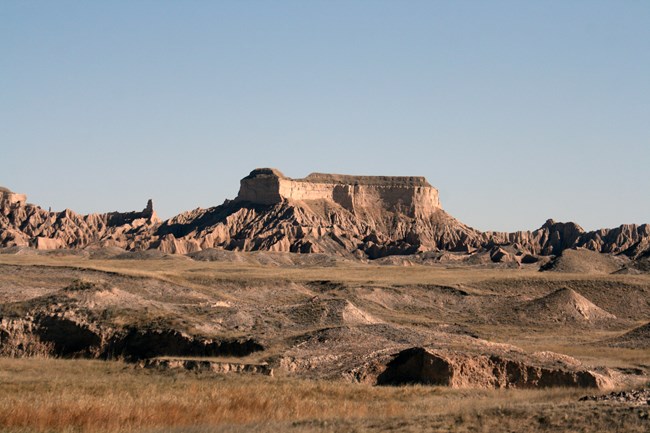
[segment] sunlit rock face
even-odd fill
[[[16,206],[24,205],[26,201],[26,194],[17,194],[4,187],[0,187],[0,202],[3,207]]]
[[[354,176],[333,174],[313,173],[302,179],[292,179],[285,176],[278,170],[270,168],[255,169],[242,180],[239,193],[235,201],[244,201],[264,205],[275,205],[285,200],[294,201],[327,200],[334,202],[350,212],[364,214],[379,211],[398,212],[411,217],[420,217],[430,214],[440,207],[438,191],[428,183],[424,177]]]

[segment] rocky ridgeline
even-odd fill
[[[29,246],[40,249],[99,247],[113,246],[129,250],[157,249],[167,253],[187,254],[213,248],[240,251],[260,250],[302,253],[323,253],[374,259],[380,257],[434,251],[476,252],[489,251],[492,261],[524,261],[538,255],[557,255],[570,248],[584,248],[600,252],[626,255],[635,258],[650,254],[650,225],[623,225],[617,228],[586,232],[575,223],[559,223],[549,220],[538,230],[509,233],[481,232],[465,225],[445,212],[440,205],[438,193],[423,177],[351,176],[314,173],[303,179],[291,179],[274,169],[255,169],[242,180],[238,196],[233,200],[209,209],[195,209],[160,223],[150,201],[144,211],[136,212],[80,215],[71,211],[51,212],[27,203],[25,196],[0,188],[0,247]]]
[[[0,193],[0,245],[5,247],[18,246],[29,246],[39,249],[80,248],[95,244],[103,246],[116,246],[128,249],[144,249],[149,243],[143,241],[149,238],[152,228],[160,224],[150,199],[146,207],[142,212],[114,212],[103,214],[80,215],[68,209],[61,212],[47,211],[38,206],[26,202],[26,196],[1,188]]]

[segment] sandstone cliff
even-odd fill
[[[617,228],[587,232],[575,223],[560,223],[549,220],[538,230],[512,233],[481,232],[467,226],[446,213],[440,205],[438,191],[422,177],[353,176],[314,173],[303,179],[291,179],[274,169],[255,169],[242,180],[238,196],[216,207],[185,212],[161,223],[157,218],[150,201],[144,211],[138,212],[79,215],[71,211],[51,212],[27,203],[24,195],[14,193],[4,188],[0,189],[0,246],[31,246],[39,249],[99,247],[113,246],[131,250],[157,249],[167,253],[185,254],[213,248],[240,251],[264,250],[303,253],[317,252],[374,259],[385,256],[411,254],[428,251],[487,252],[492,261],[525,261],[529,257],[544,255],[560,255],[565,249],[582,248],[605,253],[624,254],[634,259],[650,252],[650,225],[623,225]]]

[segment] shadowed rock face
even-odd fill
[[[273,369],[267,364],[251,364],[228,362],[208,361],[204,360],[162,359],[147,359],[142,364],[142,368],[151,368],[163,370],[176,369],[181,369],[195,371],[209,371],[219,373],[254,373],[269,376],[273,376]]]
[[[53,354],[64,357],[71,356],[91,356],[99,351],[102,342],[101,336],[86,327],[71,320],[55,316],[44,316],[38,319],[35,332],[40,338],[40,340],[46,343],[51,343]]]
[[[131,361],[160,356],[193,356],[206,357],[229,356],[239,357],[248,355],[254,352],[263,350],[263,346],[252,340],[235,340],[237,339],[214,341],[192,337],[173,330],[145,330],[131,329],[126,334],[115,336],[105,348],[103,358],[123,358]]]
[[[29,356],[38,355],[64,357],[78,357],[108,359],[121,359],[133,361],[160,356],[235,357],[242,357],[258,351],[265,350],[263,346],[253,339],[208,339],[187,335],[176,330],[166,329],[123,329],[101,328],[86,320],[74,320],[54,315],[39,314],[34,320],[22,319],[4,319],[0,325],[0,354],[15,356]],[[38,353],[29,347],[37,347]]]
[[[491,252],[493,262],[528,262],[540,255],[558,255],[567,249],[584,248],[598,252],[624,254],[634,259],[647,255],[650,250],[650,225],[623,225],[617,228],[586,232],[575,223],[559,223],[549,219],[539,230],[508,233],[479,231],[465,225],[448,214],[441,207],[437,190],[422,177],[356,176],[314,173],[303,179],[290,179],[274,168],[255,169],[242,180],[238,197],[219,206],[185,212],[161,223],[157,218],[150,200],[143,212],[79,215],[71,211],[51,212],[27,203],[24,195],[15,194],[4,188],[0,189],[0,247],[29,246],[40,249],[99,247],[117,247],[133,251],[156,249],[165,253],[186,254],[214,248],[238,251],[272,251],[302,253],[322,253],[375,259],[392,255],[405,255],[428,251]]]

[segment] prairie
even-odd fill
[[[122,326],[152,327],[214,338],[254,338],[264,349],[246,354],[225,354],[200,357],[218,363],[269,363],[275,367],[273,377],[251,374],[224,374],[197,370],[141,368],[142,363],[116,360],[80,359],[82,352],[0,359],[0,432],[238,432],[242,431],[357,432],[608,431],[645,432],[650,428],[647,405],[579,401],[579,397],[605,392],[591,389],[554,387],[541,389],[459,389],[429,385],[383,386],[352,381],[343,373],[358,364],[368,350],[400,348],[396,341],[408,340],[408,344],[433,344],[448,338],[456,351],[474,348],[474,342],[514,345],[527,352],[553,352],[571,356],[589,368],[599,367],[631,379],[616,386],[618,390],[647,385],[650,371],[650,349],[645,341],[628,347],[613,347],[609,342],[650,320],[650,276],[539,272],[533,265],[524,268],[377,265],[335,260],[308,264],[291,262],[284,254],[252,253],[228,261],[200,262],[181,256],[143,260],[92,259],[72,254],[0,255],[0,312],[6,317],[36,317],[45,313],[72,318],[88,329],[116,329]],[[569,315],[572,302],[547,304],[547,297],[559,289],[578,294],[616,318],[596,323]],[[197,359],[191,356],[159,354],[158,359]],[[285,368],[290,359],[298,369]],[[304,364],[319,359],[321,364]]]
[[[607,405],[577,401],[586,391],[573,389],[525,390],[463,390],[426,386],[380,387],[350,383],[250,376],[228,376],[175,371],[163,373],[138,369],[120,362],[46,359],[0,359],[0,432],[152,432],[175,431],[209,432],[269,431],[396,431],[405,432],[428,431],[548,431],[553,430],[646,432],[648,427],[647,408],[629,408],[614,404]]]

